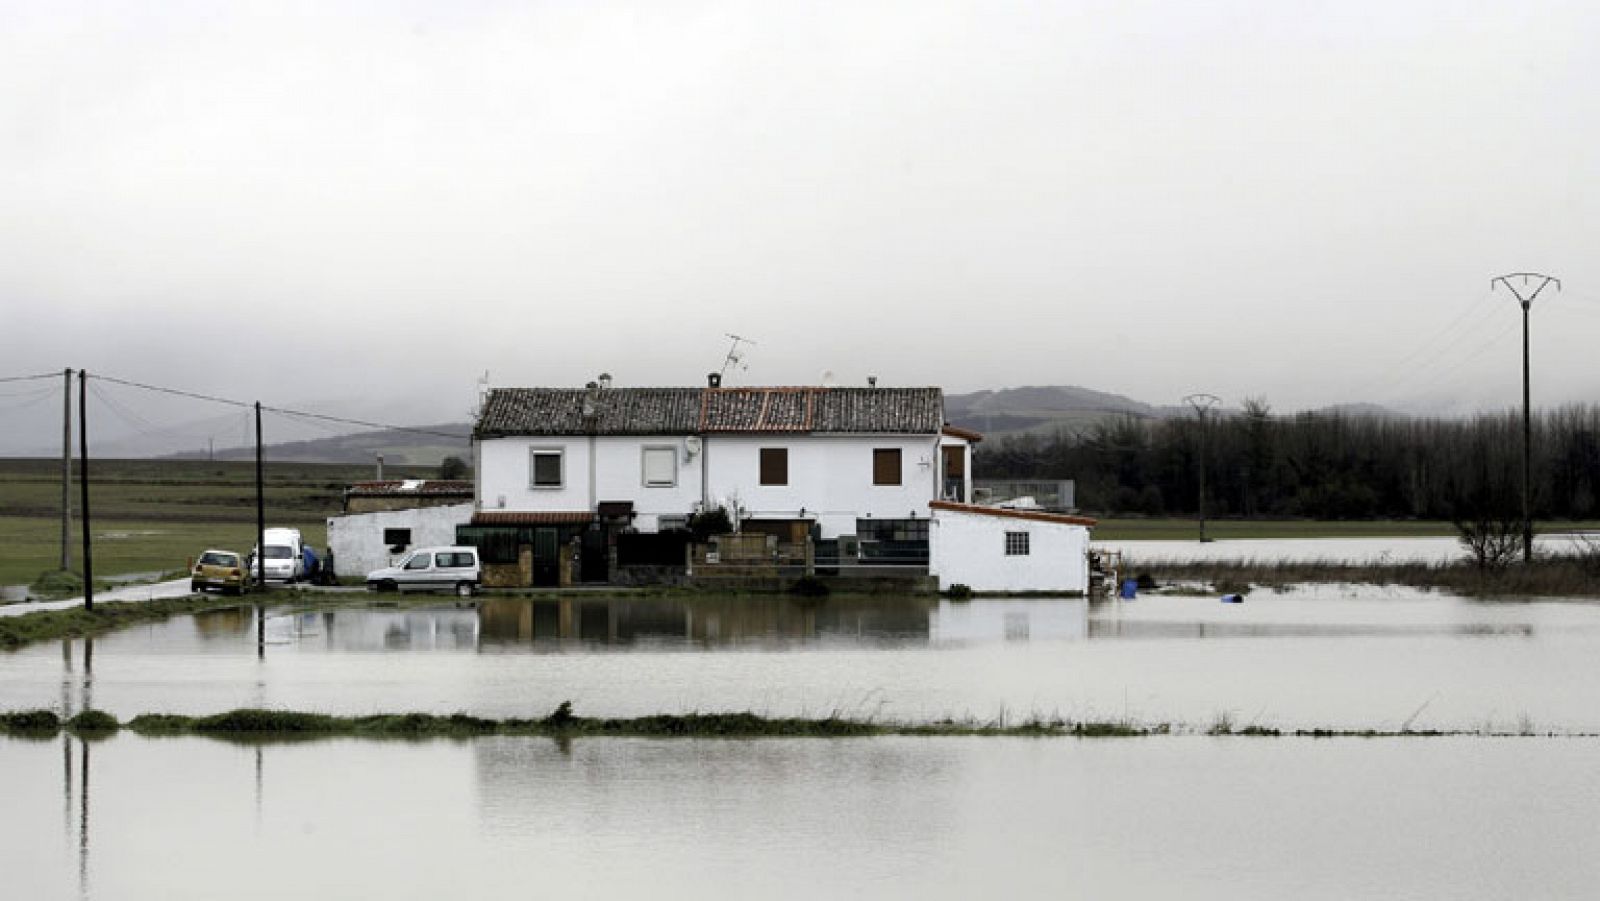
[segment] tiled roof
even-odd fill
[[[471,497],[474,493],[474,483],[469,480],[384,480],[380,481],[365,481],[352,483],[346,491],[346,495],[367,497],[384,496],[458,496]]]
[[[1098,521],[1088,517],[1034,511],[1010,509],[988,506],[935,500],[929,502],[930,508],[936,511],[945,511],[1071,525],[1094,527]]]
[[[886,433],[937,434],[943,425],[942,392],[937,388],[878,388],[764,387],[752,388],[615,388],[592,391],[581,389],[496,389],[489,394],[475,432],[478,438],[525,435],[685,435],[700,433],[770,433],[879,434]]]
[[[506,435],[688,435],[697,432],[701,412],[700,388],[620,388],[591,392],[585,389],[506,388],[493,390],[486,401],[475,430],[476,437],[496,437]]]
[[[592,511],[528,511],[493,510],[475,512],[471,519],[470,525],[543,525],[566,524],[586,524],[594,521],[595,515]]]

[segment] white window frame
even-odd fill
[[[534,490],[558,490],[565,487],[565,447],[529,447],[529,487]],[[559,461],[560,477],[556,484],[538,484],[537,479],[536,459],[539,455],[556,455]]]
[[[1031,556],[1031,548],[1030,533],[1026,531],[1005,531],[1004,536],[1004,545],[1005,557]]]
[[[641,447],[641,484],[645,487],[675,487],[678,483],[678,471],[679,467],[676,447],[669,445],[646,445]],[[671,478],[666,481],[650,481],[648,459],[652,452],[665,452],[671,461]]]

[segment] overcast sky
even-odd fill
[[[1520,398],[1519,314],[1509,293],[1488,291],[1498,273],[1539,269],[1564,279],[1534,307],[1536,401],[1595,400],[1600,319],[1600,6],[1593,3],[1343,2],[770,3],[96,3],[0,1],[0,377],[76,367],[159,384],[416,423],[463,418],[485,370],[495,385],[578,385],[606,370],[622,385],[695,384],[721,365],[731,331],[757,340],[733,384],[817,383],[828,370],[842,383],[937,384],[952,392],[1032,384],[1080,384],[1167,405],[1188,392],[1267,397],[1278,410],[1357,400],[1471,411]]]

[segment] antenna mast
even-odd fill
[[[737,367],[743,369],[748,369],[748,364],[744,363],[744,355],[740,350],[740,344],[753,346],[757,343],[751,339],[731,333],[724,334],[733,340],[720,372],[720,377],[725,378],[728,371],[732,368]]]

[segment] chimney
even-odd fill
[[[721,373],[717,372],[708,373],[708,387],[713,388],[720,388],[722,378]]]
[[[869,375],[867,378],[868,386],[870,388],[876,388],[877,384],[877,376],[873,375]]]
[[[598,382],[600,390],[609,390],[612,386],[613,379],[610,373],[601,373],[598,378]]]
[[[383,455],[379,454],[376,457],[376,479],[379,481],[383,481],[383,464],[384,460]]]

